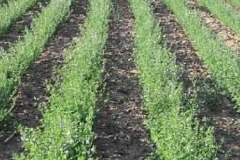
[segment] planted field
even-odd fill
[[[240,89],[239,24],[238,20],[240,16],[238,2],[234,0],[205,1],[201,0],[90,0],[40,0],[0,1],[0,127],[0,160],[70,160],[101,159],[138,160],[140,159],[161,160],[240,160]]]
[[[227,3],[234,7],[239,8],[240,6],[240,1],[236,0],[225,0]]]
[[[48,3],[48,1],[39,1],[35,6],[31,8],[26,12],[19,17],[16,22],[9,26],[9,27],[5,34],[1,35],[0,36],[0,57],[1,57],[5,50],[9,49],[14,43],[21,39],[23,39],[24,35],[25,34],[27,30],[31,29],[32,23],[34,18],[38,17],[37,16]]]
[[[230,48],[234,50],[238,50],[239,51],[240,38],[239,34],[235,34],[237,33],[235,32],[224,23],[221,21],[215,16],[211,14],[210,10],[199,3],[193,0],[187,0],[186,3],[188,7],[192,9],[197,11],[201,18],[201,19],[205,25],[206,25],[217,35],[220,40]],[[232,9],[231,7],[230,10]]]
[[[1,18],[0,27],[0,35],[1,35],[7,31],[10,25],[16,21],[19,17],[20,16],[24,13],[30,8],[36,4],[36,3],[41,0],[9,0],[6,5],[0,6],[0,20]]]

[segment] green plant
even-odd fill
[[[25,27],[22,25],[16,25],[16,31],[20,33],[24,31],[25,31]]]
[[[94,119],[94,109],[97,97],[96,93],[101,75],[102,66],[101,62],[105,41],[106,41],[108,17],[110,13],[110,0],[92,0],[90,3],[90,8],[87,21],[85,22],[84,29],[82,33],[82,37],[77,40],[73,46],[66,50],[64,59],[65,65],[59,71],[61,78],[61,84],[51,90],[50,105],[45,111],[42,122],[42,126],[38,129],[32,129],[22,128],[21,132],[23,136],[23,142],[28,154],[15,156],[15,158],[21,160],[29,159],[40,160],[44,159],[53,160],[81,160],[90,159],[93,138],[92,127]]]
[[[235,6],[240,7],[240,1],[238,0],[229,0],[231,4],[232,2],[233,6]]]
[[[208,79],[199,79],[199,78],[193,80],[194,84],[195,91],[197,103],[198,104],[200,108],[205,107],[207,106],[211,111],[216,112],[219,110],[221,105],[222,105],[223,101],[223,97],[219,92],[218,86],[217,86],[215,81]]]
[[[8,3],[7,2],[7,0],[0,0],[0,4]]]
[[[236,33],[239,35],[240,35],[240,16],[239,12],[230,7],[225,4],[225,2],[219,3],[214,0],[207,0],[209,1],[203,0],[195,0],[198,2],[209,9],[211,13],[212,14],[216,16],[216,17],[223,22]]]
[[[30,8],[37,4],[40,0],[9,0],[7,5],[0,6],[0,35],[4,34],[8,29],[11,24],[15,22],[18,18]]]
[[[195,160],[216,159],[216,153],[217,147],[214,140],[213,131],[211,127],[207,128],[199,126],[198,122],[194,121],[194,117],[196,106],[194,103],[189,106],[182,106],[182,85],[178,82],[177,75],[178,71],[175,65],[175,59],[170,52],[158,44],[163,44],[160,38],[159,29],[153,15],[148,3],[147,0],[130,0],[131,4],[136,21],[136,36],[135,40],[136,44],[135,55],[137,66],[140,72],[139,76],[143,90],[144,104],[148,112],[147,125],[150,130],[152,139],[156,143],[157,149],[154,157],[159,157],[166,160]],[[187,110],[180,110],[184,107],[187,107]]]
[[[0,116],[0,120],[4,119],[6,115],[12,108],[6,110],[9,100],[11,99],[14,92],[19,82],[21,77],[24,72],[33,61],[37,58],[44,48],[47,41],[52,35],[55,31],[59,23],[62,21],[69,11],[69,8],[71,3],[67,0],[66,2],[57,0],[52,0],[50,4],[44,9],[38,17],[33,19],[33,23],[31,32],[27,30],[23,40],[13,45],[8,51],[4,52],[2,57],[0,59],[0,75],[1,79],[0,84],[0,108],[1,112]]]
[[[202,25],[201,21],[196,11],[194,11],[185,6],[184,1],[170,0],[164,0],[166,4],[172,11],[175,14],[183,28],[183,29],[190,38],[193,45],[198,51],[197,52],[210,71],[211,77],[217,84],[220,88],[231,96],[236,102],[238,109],[240,106],[240,88],[238,87],[240,84],[240,59],[237,55],[232,53],[232,51],[227,49],[220,40],[213,38],[211,32],[207,27]]]

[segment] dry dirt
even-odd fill
[[[134,30],[133,25],[134,19],[129,7],[129,4],[127,0],[113,0],[113,11],[110,18],[108,36],[104,55],[105,65],[105,71],[103,76],[106,83],[105,91],[108,96],[106,104],[103,106],[98,106],[100,111],[97,114],[97,119],[94,128],[96,134],[96,138],[94,144],[96,147],[96,156],[101,159],[108,160],[136,160],[145,159],[153,150],[154,146],[150,141],[150,136],[148,131],[143,124],[144,119],[146,115],[141,107],[141,90],[139,86],[139,81],[137,75],[137,70],[133,58],[134,36]]]
[[[31,26],[33,18],[37,16],[37,14],[41,12],[41,11],[48,3],[48,1],[40,1],[32,8],[20,17],[17,21],[17,22],[12,25],[6,33],[0,36],[0,55],[3,50],[7,50],[8,49],[15,43],[19,40],[23,39],[23,37],[25,33],[25,29],[31,29]]]
[[[222,1],[226,2],[226,4],[230,7],[231,7],[239,12],[240,12],[240,6],[237,6],[233,4],[231,0],[224,0]],[[222,0],[218,1],[221,3]]]
[[[162,27],[163,39],[167,42],[167,46],[170,50],[176,57],[176,63],[183,66],[183,72],[180,76],[180,81],[183,82],[186,95],[191,97],[191,94],[197,93],[198,103],[200,107],[196,116],[197,119],[203,120],[203,116],[209,118],[209,125],[213,126],[215,131],[215,136],[216,140],[221,147],[218,152],[218,156],[219,160],[240,160],[240,125],[236,123],[239,122],[240,114],[236,112],[236,111],[233,107],[234,104],[223,94],[215,87],[216,85],[214,81],[211,77],[207,69],[202,62],[198,56],[197,52],[192,45],[189,39],[181,27],[181,26],[172,12],[161,2],[160,3],[154,2],[153,4],[154,8],[154,12],[159,23],[160,27]]]
[[[54,71],[56,68],[61,66],[63,58],[63,50],[68,48],[74,38],[80,36],[80,29],[79,27],[83,25],[86,15],[87,10],[89,5],[87,0],[77,0],[75,4],[72,7],[72,11],[69,16],[68,20],[61,24],[60,25],[58,30],[51,40],[50,40],[46,46],[46,48],[38,59],[30,65],[28,69],[23,76],[20,84],[15,95],[16,103],[13,111],[12,112],[12,120],[15,124],[15,126],[8,126],[6,127],[0,126],[0,160],[10,160],[12,153],[18,153],[23,151],[20,134],[16,130],[16,125],[21,125],[27,127],[36,127],[40,125],[40,120],[42,116],[41,112],[38,110],[37,106],[44,103],[48,103],[48,99],[49,95],[46,90],[46,81],[52,81],[54,77]],[[11,137],[12,134],[14,136],[6,143],[3,142],[9,137]]]
[[[186,4],[189,8],[196,9],[201,17],[202,20],[204,24],[210,28],[214,33],[218,35],[225,44],[229,47],[235,50],[240,50],[240,36],[235,33],[228,27],[214,16],[211,13],[206,7],[202,6],[195,1],[193,0],[185,0]]]

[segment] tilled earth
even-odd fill
[[[232,1],[230,0],[224,0],[222,1],[226,2],[226,4],[230,7],[231,7],[239,12],[240,12],[240,6],[238,6],[234,5]],[[221,0],[217,0],[221,3],[222,0]]]
[[[1,52],[8,49],[17,41],[22,39],[25,33],[25,29],[30,29],[31,27],[33,18],[37,16],[48,3],[48,1],[41,1],[37,3],[37,5],[32,8],[20,17],[17,22],[12,25],[7,32],[7,33],[0,36],[0,55],[1,57]]]
[[[150,139],[150,134],[144,125],[144,120],[147,115],[142,107],[141,90],[138,78],[138,71],[134,63],[133,48],[134,50],[134,18],[128,0],[112,0],[113,8],[109,21],[109,27],[107,40],[104,53],[104,72],[102,76],[105,83],[104,94],[107,97],[100,97],[96,108],[96,121],[93,128],[96,135],[94,142],[96,149],[95,156],[100,159],[133,160],[146,159],[155,150],[155,146]],[[195,94],[197,94],[199,108],[195,118],[201,121],[206,117],[209,119],[208,124],[215,128],[215,136],[216,140],[221,147],[218,152],[218,158],[221,160],[240,160],[240,126],[239,122],[240,114],[235,111],[234,105],[225,95],[220,92],[206,67],[199,57],[197,52],[192,45],[190,40],[181,27],[173,13],[161,2],[155,0],[151,0],[155,15],[162,30],[163,38],[171,52],[176,56],[176,64],[184,68],[179,75],[180,80],[184,84],[184,93],[187,97],[191,97]],[[72,9],[69,19],[60,25],[57,32],[48,43],[41,56],[30,66],[23,76],[14,97],[15,103],[8,126],[0,124],[0,160],[10,160],[13,153],[19,153],[25,151],[22,146],[21,137],[16,128],[17,125],[34,128],[40,125],[42,115],[37,106],[48,102],[49,94],[46,89],[46,81],[53,83],[55,75],[54,70],[62,65],[63,61],[63,50],[67,48],[71,45],[73,39],[80,36],[80,29],[84,22],[89,5],[88,0],[77,0]],[[224,42],[235,49],[239,49],[239,37],[237,36],[221,22],[211,15],[209,11],[199,5],[193,0],[186,0],[186,4],[190,7],[198,9],[200,14],[205,23],[217,34],[223,37]],[[0,47],[6,50],[15,42],[23,37],[24,33],[19,26],[30,28],[32,19],[41,9],[41,5],[45,6],[46,2],[42,2],[22,16],[20,20],[12,27],[8,33],[0,37]]]
[[[141,102],[139,82],[137,76],[137,72],[133,57],[134,37],[134,30],[133,25],[134,19],[129,7],[129,4],[127,0],[113,0],[113,11],[110,18],[108,36],[104,57],[105,61],[105,72],[103,76],[106,83],[105,91],[108,95],[107,101],[105,106],[99,106],[99,111],[97,114],[97,119],[94,128],[96,135],[95,143],[96,149],[96,156],[102,159],[114,160],[112,159],[120,160],[136,160],[145,159],[153,150],[154,146],[150,141],[150,136],[143,123],[143,121],[146,116],[144,112],[141,108]]]
[[[240,36],[235,33],[222,22],[212,15],[211,16],[211,12],[206,8],[197,3],[195,0],[187,0],[185,1],[187,6],[193,9],[196,9],[201,17],[202,20],[204,24],[208,26],[212,31],[220,37],[227,46],[235,50],[236,50],[240,51]]]
[[[61,66],[63,58],[63,51],[71,45],[73,39],[80,36],[80,29],[83,24],[86,17],[87,10],[89,5],[87,0],[77,0],[75,4],[72,6],[72,10],[67,21],[66,21],[60,25],[58,30],[51,40],[50,40],[46,46],[46,48],[41,55],[28,69],[23,76],[20,84],[15,95],[16,103],[13,110],[12,115],[13,122],[16,126],[10,126],[4,127],[0,126],[0,160],[7,160],[11,159],[12,153],[18,153],[23,151],[20,134],[16,132],[15,128],[19,124],[26,127],[36,127],[40,125],[40,120],[42,116],[41,112],[37,108],[40,104],[47,103],[49,95],[47,92],[46,87],[47,80],[49,82],[54,81],[54,71],[56,68]]]
[[[184,32],[176,18],[172,12],[162,3],[153,2],[154,12],[157,18],[162,29],[163,36],[171,52],[176,55],[177,60],[176,64],[183,65],[183,72],[180,76],[180,80],[184,83],[185,91],[186,95],[191,97],[191,94],[197,93],[198,97],[198,104],[200,107],[198,113],[196,114],[196,118],[201,120],[205,117],[209,118],[209,124],[214,127],[215,131],[215,136],[216,140],[221,147],[218,152],[218,156],[219,160],[231,159],[232,160],[240,160],[240,125],[237,123],[240,117],[240,114],[233,108],[234,104],[223,94],[217,89],[214,81],[211,77],[208,70],[198,56],[196,51],[191,44],[190,40]]]

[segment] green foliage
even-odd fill
[[[101,79],[101,62],[104,45],[106,40],[108,17],[110,13],[110,0],[92,0],[90,3],[90,10],[88,14],[88,18],[84,25],[84,29],[82,33],[82,37],[78,39],[72,47],[65,51],[65,65],[59,71],[61,78],[61,84],[57,86],[58,89],[51,89],[50,105],[46,110],[43,117],[41,129],[21,129],[22,131],[24,146],[27,150],[27,155],[21,154],[23,155],[16,156],[16,159],[23,160],[27,159],[36,160],[41,160],[45,159],[50,160],[81,160],[90,159],[93,138],[92,127],[94,119],[94,109],[97,99],[96,94],[99,80]]]
[[[38,1],[41,1],[39,0],[9,0],[8,3],[2,6],[0,6],[0,35],[4,34],[8,29],[11,24],[13,23],[23,14],[30,8],[37,4]],[[2,3],[4,2],[3,0]]]
[[[240,35],[240,16],[239,12],[230,7],[223,2],[220,3],[215,0],[197,0],[198,2],[210,10],[211,14],[215,15],[218,18],[234,31],[236,33],[239,35]]]
[[[233,6],[240,7],[240,1],[238,0],[229,0],[231,4],[232,2]]]
[[[148,112],[149,112],[147,123],[151,133],[151,136],[157,146],[156,152],[162,159],[167,160],[211,160],[216,159],[216,152],[217,148],[214,141],[213,131],[212,128],[206,128],[200,127],[197,121],[194,121],[193,116],[195,112],[196,105],[192,104],[192,106],[181,106],[182,98],[182,86],[177,79],[177,68],[175,65],[175,60],[170,53],[159,45],[159,41],[161,41],[158,27],[148,3],[147,0],[131,0],[131,6],[132,6],[136,21],[136,47],[135,51],[136,63],[140,73],[140,78],[143,89],[144,103]],[[189,109],[185,111],[180,111],[182,107],[188,107]]]
[[[0,86],[0,110],[4,110],[4,108],[8,102],[17,86],[19,82],[22,75],[29,65],[37,58],[44,48],[47,41],[52,35],[56,29],[59,23],[62,21],[69,11],[70,1],[56,0],[52,0],[50,4],[45,8],[37,18],[33,19],[33,26],[31,31],[27,31],[26,35],[24,36],[24,40],[20,41],[13,46],[7,53],[5,52],[1,54],[3,55],[0,59],[0,79],[1,77]],[[0,121],[6,116],[7,110],[3,111],[0,111]]]
[[[174,13],[176,15],[184,30],[188,35],[192,41],[192,43],[197,50],[199,54],[210,71],[213,80],[217,83],[220,88],[230,94],[236,102],[238,109],[240,106],[240,87],[239,89],[240,83],[240,57],[233,53],[224,46],[221,41],[213,38],[210,30],[201,24],[201,21],[199,17],[196,12],[186,7],[183,1],[173,0],[164,0],[166,4]]]
[[[8,0],[0,0],[0,5],[6,3],[7,3]]]

